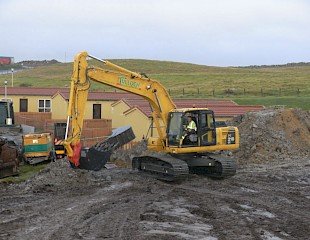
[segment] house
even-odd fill
[[[14,63],[14,57],[10,57],[0,56],[0,64],[3,65],[9,65]]]
[[[136,140],[140,140],[144,137],[157,135],[157,130],[153,127],[152,110],[148,102],[140,96],[131,93],[114,91],[116,92],[89,92],[85,115],[85,119],[111,119],[112,129],[127,125],[131,125],[136,136]],[[14,112],[21,114],[29,112],[44,113],[49,113],[51,120],[55,121],[60,120],[65,121],[67,115],[67,111],[70,89],[68,88],[41,88],[19,87],[8,87],[6,93],[8,98],[12,99],[14,103]],[[258,111],[264,109],[264,106],[241,106],[230,100],[198,99],[172,99],[178,108],[200,107],[212,109],[215,114],[216,120],[226,120],[250,111]],[[5,91],[4,87],[0,87],[0,98],[5,98]]]

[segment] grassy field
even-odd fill
[[[238,98],[233,98],[231,99],[240,105],[255,105],[274,106],[282,106],[290,108],[299,108],[305,110],[310,110],[310,96],[308,97],[258,97]]]
[[[292,66],[257,67],[249,68],[225,67],[216,67],[174,62],[131,59],[127,59],[119,60],[115,59],[110,61],[123,67],[136,72],[145,72],[150,78],[159,80],[167,89],[173,98],[227,98],[232,99],[241,104],[250,104],[270,106],[271,105],[285,105],[289,107],[297,107],[305,109],[310,109],[309,103],[310,91],[310,65]],[[68,87],[70,84],[70,78],[72,71],[73,63],[58,63],[39,67],[32,69],[14,73],[14,86],[51,87]],[[102,84],[93,83],[91,89],[92,91],[114,90]],[[6,75],[0,75],[0,83],[7,79],[10,87],[11,74]],[[90,65],[98,65],[94,61],[90,61]]]

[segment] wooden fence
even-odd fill
[[[232,96],[262,96],[260,97],[269,96],[310,96],[310,89],[290,88],[263,88],[255,89],[239,88],[217,89],[211,89],[193,88],[171,89],[169,87],[168,91],[170,96],[175,97],[201,97]]]

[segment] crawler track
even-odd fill
[[[177,181],[185,179],[189,175],[189,171],[187,163],[181,160],[175,158],[168,155],[159,155],[153,154],[155,155],[148,156],[134,157],[132,163],[133,169],[137,169],[141,174],[153,177],[160,180],[169,181]]]
[[[215,171],[211,173],[210,177],[223,178],[230,177],[235,175],[236,173],[236,164],[234,159],[232,159],[221,157],[217,157],[219,158],[215,159]]]
[[[184,160],[188,163],[190,171],[190,173],[216,178],[225,178],[233,176],[236,174],[236,164],[235,159],[226,155],[217,154],[209,153],[209,154],[202,156],[194,158],[182,159]],[[199,164],[193,164],[192,161],[196,161],[194,160],[198,161]]]
[[[220,179],[230,177],[236,175],[236,164],[234,159],[229,157],[216,154],[209,154],[203,157],[206,165],[192,167],[190,164],[190,160],[180,159],[173,157],[169,155],[158,154],[154,153],[156,154],[146,156],[134,157],[132,161],[132,165],[133,169],[137,169],[141,174],[155,178],[160,180],[169,181],[177,181],[185,179],[189,173],[197,174],[214,178],[218,178]],[[211,163],[210,165],[207,163]]]

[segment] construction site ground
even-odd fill
[[[199,239],[264,239],[268,240],[289,239],[309,239],[310,227],[310,117],[309,112],[293,109],[271,109],[244,115],[230,123],[239,127],[241,143],[240,149],[234,153],[238,160],[238,169],[235,176],[224,180],[216,180],[192,174],[182,182],[169,183],[145,177],[127,167],[116,167],[95,172],[71,168],[65,159],[50,163],[48,167],[27,181],[19,184],[0,184],[0,239],[51,239]],[[119,151],[113,157],[114,161],[128,164],[132,155],[142,151],[137,144],[137,148],[127,152]]]

